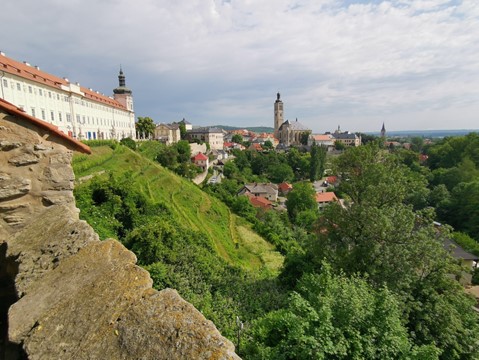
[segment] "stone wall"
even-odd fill
[[[233,344],[219,333],[212,322],[179,296],[175,290],[167,289],[158,292],[152,289],[152,281],[148,273],[136,265],[136,256],[115,240],[99,241],[98,236],[87,223],[79,219],[73,196],[74,175],[70,164],[72,155],[68,141],[32,124],[26,119],[0,112],[0,298],[1,308],[0,359],[240,359],[235,353]]]

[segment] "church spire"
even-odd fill
[[[113,90],[114,94],[131,94],[132,92],[131,90],[126,87],[126,83],[125,76],[122,69],[121,65],[120,64],[119,76],[118,74],[119,83],[119,87],[118,87]]]
[[[384,121],[380,132],[380,136],[384,138],[386,137],[386,131]]]

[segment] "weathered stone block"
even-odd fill
[[[40,161],[39,157],[35,154],[27,153],[23,153],[23,154],[13,157],[7,161],[10,163],[16,166],[24,166],[38,163]]]
[[[0,173],[0,201],[8,200],[16,198],[23,196],[28,193],[31,189],[31,180],[27,178],[20,177],[5,173]]]

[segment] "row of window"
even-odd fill
[[[76,123],[84,125],[91,125],[112,126],[133,128],[132,124],[128,124],[128,122],[116,121],[108,119],[96,118],[96,119],[92,117],[88,116],[83,116],[76,114]],[[56,117],[54,111],[50,111],[50,122],[54,122],[58,119],[59,123],[63,121],[63,116],[62,112],[58,112],[58,117]],[[39,115],[41,119],[46,121],[46,110],[42,108]],[[65,113],[65,117],[67,122],[71,122],[71,113]],[[31,115],[37,118],[36,109],[32,107],[31,110]]]

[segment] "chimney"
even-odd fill
[[[24,61],[23,63],[27,66],[31,67],[29,66],[31,66],[28,62]]]
[[[2,51],[0,51],[0,55],[3,56],[5,56],[5,53]]]
[[[69,83],[69,79],[67,77],[63,77],[64,80],[68,83]]]

